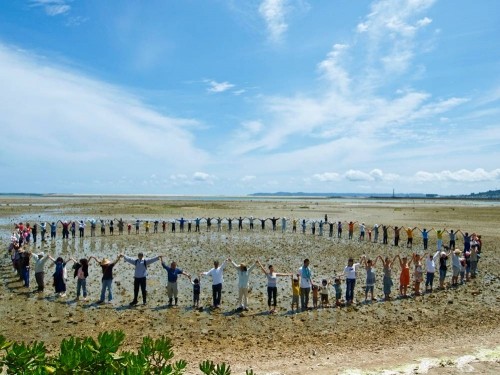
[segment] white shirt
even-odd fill
[[[307,268],[303,266],[299,268],[298,272],[300,276],[300,288],[311,288],[312,286],[311,280],[312,276],[312,273],[308,266]],[[304,273],[307,273],[307,270],[309,273],[309,277],[304,277]]]
[[[224,280],[223,279],[223,270],[225,265],[224,261],[221,266],[217,268],[212,268],[212,269],[208,271],[203,273],[203,275],[212,276],[212,285],[215,285],[222,284]]]
[[[435,262],[440,253],[440,251],[437,251],[433,257],[431,258],[433,259],[427,258],[426,261],[426,269],[428,273],[434,273],[435,271]]]
[[[356,279],[356,268],[361,264],[357,263],[356,263],[351,266],[346,266],[344,269],[344,273],[347,279]]]

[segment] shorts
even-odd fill
[[[296,304],[298,307],[299,303],[299,295],[293,295],[292,298],[292,305]]]
[[[328,304],[328,294],[323,294],[319,295],[321,296],[321,303],[326,304]]]
[[[372,285],[367,285],[365,288],[365,292],[368,293],[373,293],[374,291],[374,286]]]
[[[453,273],[453,277],[458,277],[460,273],[460,267],[456,267],[454,266],[452,267]]]
[[[439,279],[440,281],[444,281],[446,277],[447,270],[445,269],[440,269],[439,272]]]

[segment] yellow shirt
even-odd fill
[[[300,285],[297,281],[297,283],[293,283],[292,286],[292,292],[294,296],[299,296],[300,294]]]

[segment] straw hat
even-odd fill
[[[454,250],[454,253],[457,255],[459,255],[463,252],[459,249],[455,249],[457,250]]]
[[[109,259],[105,258],[101,261],[101,262],[100,264],[104,266],[105,265],[109,265],[111,263]]]

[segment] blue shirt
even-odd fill
[[[183,272],[181,269],[177,268],[174,269],[168,266],[164,263],[162,261],[162,266],[167,272],[167,278],[168,282],[170,282],[174,283],[177,281],[178,277],[178,275],[182,274]]]

